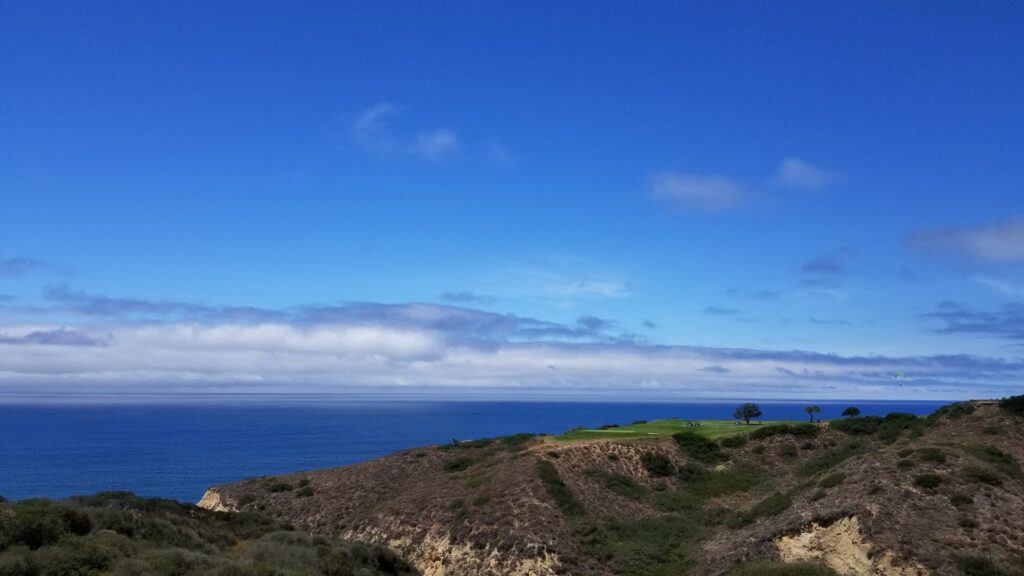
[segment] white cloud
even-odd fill
[[[412,146],[414,153],[422,159],[433,162],[438,161],[448,156],[454,155],[460,152],[462,147],[458,135],[451,130],[443,128],[429,132],[422,133],[417,136]]]
[[[393,133],[393,125],[402,112],[398,107],[390,103],[382,102],[372,106],[358,115],[351,126],[351,139],[358,146],[366,151],[378,154],[389,154],[398,151],[401,147]]]
[[[652,191],[655,197],[680,209],[706,211],[723,211],[738,206],[743,199],[744,193],[743,188],[734,180],[719,176],[696,175],[673,172],[662,172],[655,175],[652,180]]]
[[[480,323],[458,325],[459,313],[495,318],[495,314],[420,305],[409,311],[418,323],[407,324],[404,309],[398,316],[380,315],[372,321],[344,321],[311,325],[276,322],[252,325],[228,323],[157,323],[73,328],[83,338],[59,343],[25,340],[24,335],[65,331],[58,325],[0,326],[0,332],[10,337],[0,341],[0,392],[16,390],[43,392],[56,385],[84,391],[166,391],[188,386],[192,389],[243,390],[252,385],[270,386],[279,391],[371,391],[390,387],[505,390],[530,389],[543,394],[567,394],[576,389],[635,396],[642,391],[693,397],[746,398],[820,398],[881,397],[950,398],[1006,395],[1024,375],[1024,363],[960,355],[915,357],[847,356],[811,352],[645,345],[632,342],[571,342],[540,339],[534,341],[475,339]],[[907,375],[901,386],[894,386],[890,375],[897,370]],[[614,324],[587,316],[580,323]],[[102,340],[104,345],[88,345],[89,340]]]
[[[370,107],[357,115],[350,128],[350,137],[353,143],[364,151],[383,156],[396,155],[412,156],[426,161],[435,162],[457,154],[462,150],[461,139],[455,131],[445,127],[405,135],[395,127],[402,114],[402,110],[398,106],[382,101]]]
[[[1017,217],[1009,220],[984,226],[942,229],[918,233],[910,239],[911,245],[921,248],[958,251],[981,260],[1007,263],[1024,262],[1024,217]]]
[[[840,177],[839,173],[826,170],[798,158],[790,157],[784,159],[778,168],[773,179],[774,184],[782,186],[812,190],[822,189],[832,183]]]

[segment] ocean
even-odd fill
[[[249,477],[352,464],[420,445],[525,432],[557,433],[581,425],[588,427],[656,418],[728,419],[739,402],[694,402],[688,403],[375,401],[325,396],[312,398],[274,397],[120,403],[0,401],[0,495],[12,500],[36,497],[58,498],[107,490],[129,490],[142,495],[196,502],[208,486]],[[847,405],[859,406],[863,414],[882,415],[897,411],[925,415],[948,402],[871,402],[855,401],[821,402],[820,418],[836,418]],[[804,419],[803,403],[758,401],[767,419]]]

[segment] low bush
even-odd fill
[[[568,516],[581,516],[585,514],[585,509],[569,488],[562,480],[554,466],[550,462],[543,460],[538,460],[537,463],[539,475],[549,495],[562,512]]]
[[[890,413],[883,418],[878,427],[878,437],[882,442],[891,443],[901,436],[905,430],[912,437],[916,437],[923,433],[925,422],[916,415],[908,413]]]
[[[785,444],[780,449],[780,455],[784,457],[790,458],[798,456],[798,451],[796,445],[792,444]]]
[[[917,450],[917,456],[919,460],[923,462],[942,463],[946,462],[946,456],[944,452],[938,448],[932,447],[925,447]]]
[[[1011,478],[1018,479],[1024,478],[1024,473],[1013,457],[994,446],[988,445],[968,445],[963,447],[963,450],[972,456],[987,463],[991,464],[1003,474]]]
[[[472,504],[476,507],[480,507],[485,505],[491,501],[492,497],[488,494],[484,494],[479,496],[474,499]]]
[[[970,481],[994,486],[998,486],[1002,484],[1002,480],[1000,476],[992,470],[977,466],[965,466],[963,469],[964,477]]]
[[[902,459],[897,461],[896,466],[900,469],[908,469],[914,467],[914,462],[908,459]]]
[[[789,494],[776,492],[756,504],[751,508],[750,513],[754,518],[763,517],[770,517],[781,513],[791,507],[792,503],[792,498]]]
[[[289,483],[282,481],[269,481],[265,486],[266,490],[271,493],[278,493],[283,492],[290,491],[294,488]]]
[[[676,472],[675,467],[670,459],[666,456],[662,454],[654,452],[646,452],[641,455],[640,459],[642,465],[649,474],[654,477],[665,477],[672,476]]]
[[[558,452],[553,450],[551,450],[544,453],[549,457],[555,459],[561,458]]]
[[[721,439],[719,442],[723,447],[730,448],[740,448],[748,442],[748,438],[746,434],[738,434],[736,435],[728,436]]]
[[[314,489],[310,486],[306,485],[296,490],[295,495],[296,497],[305,498],[312,497],[314,494]]]
[[[958,568],[963,576],[1006,576],[1007,573],[1000,569],[993,561],[986,557],[961,555],[956,557],[956,564]]]
[[[943,417],[954,419],[958,419],[966,415],[971,415],[975,409],[973,402],[956,402],[939,408],[929,415],[928,419],[933,422]]]
[[[798,476],[803,477],[808,477],[813,476],[831,469],[848,459],[860,454],[864,451],[864,445],[858,441],[851,440],[825,452],[805,462],[797,471]]]
[[[614,493],[629,499],[639,500],[645,497],[645,490],[633,477],[626,475],[596,468],[593,468],[586,471],[587,476],[605,488]]]
[[[896,454],[901,458],[905,458],[909,456],[914,453],[914,449],[910,448],[906,448],[899,450],[900,451]]]
[[[943,478],[936,474],[920,474],[914,477],[914,482],[917,486],[928,489],[932,489],[937,487],[942,484]]]
[[[836,473],[826,477],[819,481],[818,486],[822,488],[832,488],[839,485],[843,483],[846,477],[846,475],[842,473]]]
[[[1024,415],[1024,395],[1018,395],[1005,398],[1001,400],[999,406],[1003,409],[1012,413],[1020,415]]]
[[[827,491],[823,488],[819,488],[813,493],[809,497],[810,501],[815,501],[819,500],[823,498],[827,495]]]
[[[753,431],[749,435],[749,440],[756,440],[763,439],[778,435],[787,435],[799,437],[814,437],[818,435],[819,431],[818,426],[808,423],[794,425],[784,424],[765,426]]]
[[[318,536],[311,536],[285,531],[286,526],[251,513],[219,513],[168,500],[141,498],[127,492],[111,492],[74,498],[61,502],[38,500],[0,505],[0,574],[7,576],[90,576],[104,574],[123,576],[197,576],[201,574],[215,574],[219,576],[277,576],[320,575],[411,576],[417,572],[385,548]],[[40,538],[47,528],[60,527],[60,538]],[[23,526],[35,526],[33,530],[22,531]]]
[[[958,507],[973,504],[973,499],[969,496],[959,493],[955,493],[951,495],[950,494],[949,499],[950,503]]]
[[[695,433],[686,431],[674,434],[673,438],[680,449],[691,458],[699,462],[708,463],[718,463],[728,460],[728,455],[723,452],[717,443],[709,439]]]
[[[829,426],[833,429],[852,435],[869,435],[875,433],[882,422],[882,418],[877,416],[865,416],[863,417],[854,417],[841,420],[834,420],[829,422]]]
[[[466,470],[478,462],[479,459],[468,456],[456,456],[458,457],[451,458],[445,461],[442,465],[443,470],[450,472],[460,472]]]

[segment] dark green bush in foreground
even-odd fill
[[[1018,395],[1002,399],[999,406],[1003,409],[1016,414],[1024,415],[1024,395]]]
[[[349,576],[413,575],[414,569],[385,548],[292,532],[289,527],[250,513],[219,513],[168,500],[144,499],[126,492],[111,492],[62,501],[32,500],[14,503],[0,503],[0,573],[4,576],[89,576],[105,574],[127,576]]]
[[[941,476],[934,474],[919,474],[914,478],[914,482],[917,486],[929,489],[937,488],[943,481]]]
[[[696,461],[710,464],[723,462],[729,459],[728,455],[724,453],[716,442],[692,432],[680,432],[673,435],[673,438],[681,450],[687,455]]]
[[[957,567],[964,576],[1004,576],[1006,573],[997,567],[990,559],[979,556],[957,556],[956,561]]]
[[[539,475],[549,495],[555,502],[562,512],[568,516],[580,516],[586,513],[583,506],[568,487],[562,480],[554,466],[550,462],[543,460],[537,461]]]
[[[778,435],[789,435],[797,437],[814,437],[818,435],[819,431],[818,427],[809,423],[795,425],[783,424],[765,426],[755,430],[749,434],[749,440],[756,440],[763,439]]]
[[[645,469],[651,476],[658,477],[666,477],[674,475],[676,471],[672,461],[666,456],[662,454],[654,452],[646,452],[641,455],[641,463]]]
[[[877,416],[865,416],[863,417],[854,417],[841,420],[834,420],[829,422],[829,426],[833,429],[852,435],[867,435],[875,433],[882,421],[882,418]]]
[[[722,438],[719,442],[723,447],[730,448],[739,448],[745,445],[748,441],[747,434],[736,434],[738,435],[729,436]]]

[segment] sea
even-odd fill
[[[385,400],[327,397],[258,396],[121,402],[0,397],[0,495],[10,500],[43,497],[55,499],[110,490],[127,490],[146,496],[198,502],[207,487],[250,477],[353,464],[416,446],[525,432],[559,433],[576,426],[596,427],[601,425],[662,418],[731,419],[737,401],[636,403],[632,402],[546,402]],[[924,415],[949,402],[875,402],[848,400],[837,402],[758,402],[766,419],[805,419],[804,407],[811,403],[821,406],[820,418],[838,418],[846,406],[858,406],[865,416],[902,412]]]

